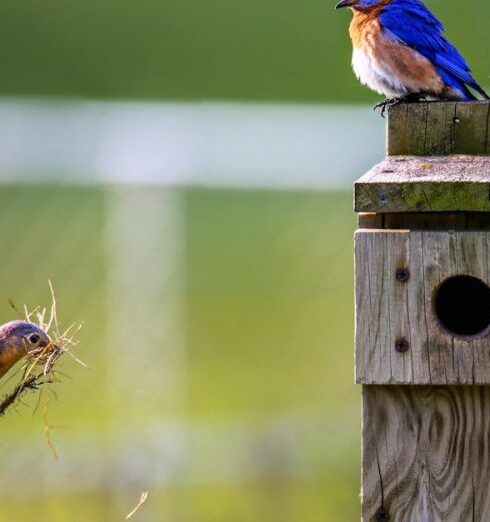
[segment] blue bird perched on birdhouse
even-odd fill
[[[471,90],[476,92],[486,99],[490,99],[473,77],[466,61],[456,48],[445,38],[443,25],[420,0],[342,0],[336,5],[336,9],[348,7],[353,11],[353,17],[349,30],[353,46],[352,66],[358,79],[373,90],[386,96],[387,100],[378,105],[384,114],[386,108],[401,101],[417,101],[427,96],[439,99],[468,101],[477,99]]]
[[[4,376],[11,367],[23,357],[32,351],[46,346],[50,343],[50,339],[43,329],[32,323],[17,320],[12,321],[0,326],[0,378]]]

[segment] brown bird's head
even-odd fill
[[[19,321],[12,321],[0,326],[0,378],[18,361],[29,352],[41,347],[45,347],[49,344],[50,340],[49,336],[38,326],[29,322]]]

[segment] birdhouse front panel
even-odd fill
[[[355,235],[356,273],[356,381],[363,384],[490,384],[490,232],[462,230],[455,231],[359,229]]]

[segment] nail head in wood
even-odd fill
[[[397,281],[404,283],[408,281],[410,277],[410,273],[408,269],[406,268],[398,268],[396,271],[396,277]]]
[[[409,349],[409,345],[408,341],[404,338],[400,338],[395,341],[395,350],[399,353],[406,353]]]

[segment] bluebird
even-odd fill
[[[490,99],[473,77],[466,61],[456,48],[445,38],[443,25],[420,0],[342,0],[336,5],[336,9],[349,7],[354,14],[348,31],[353,45],[352,66],[358,79],[373,90],[386,96],[387,100],[376,106],[381,108],[383,115],[386,108],[401,101],[417,101],[428,96],[436,99],[469,101],[477,99],[471,90],[478,92],[484,99]]]
[[[48,345],[50,341],[49,337],[42,328],[32,323],[17,320],[6,323],[0,326],[0,378],[4,376],[11,367],[29,352],[38,348],[44,347]]]

